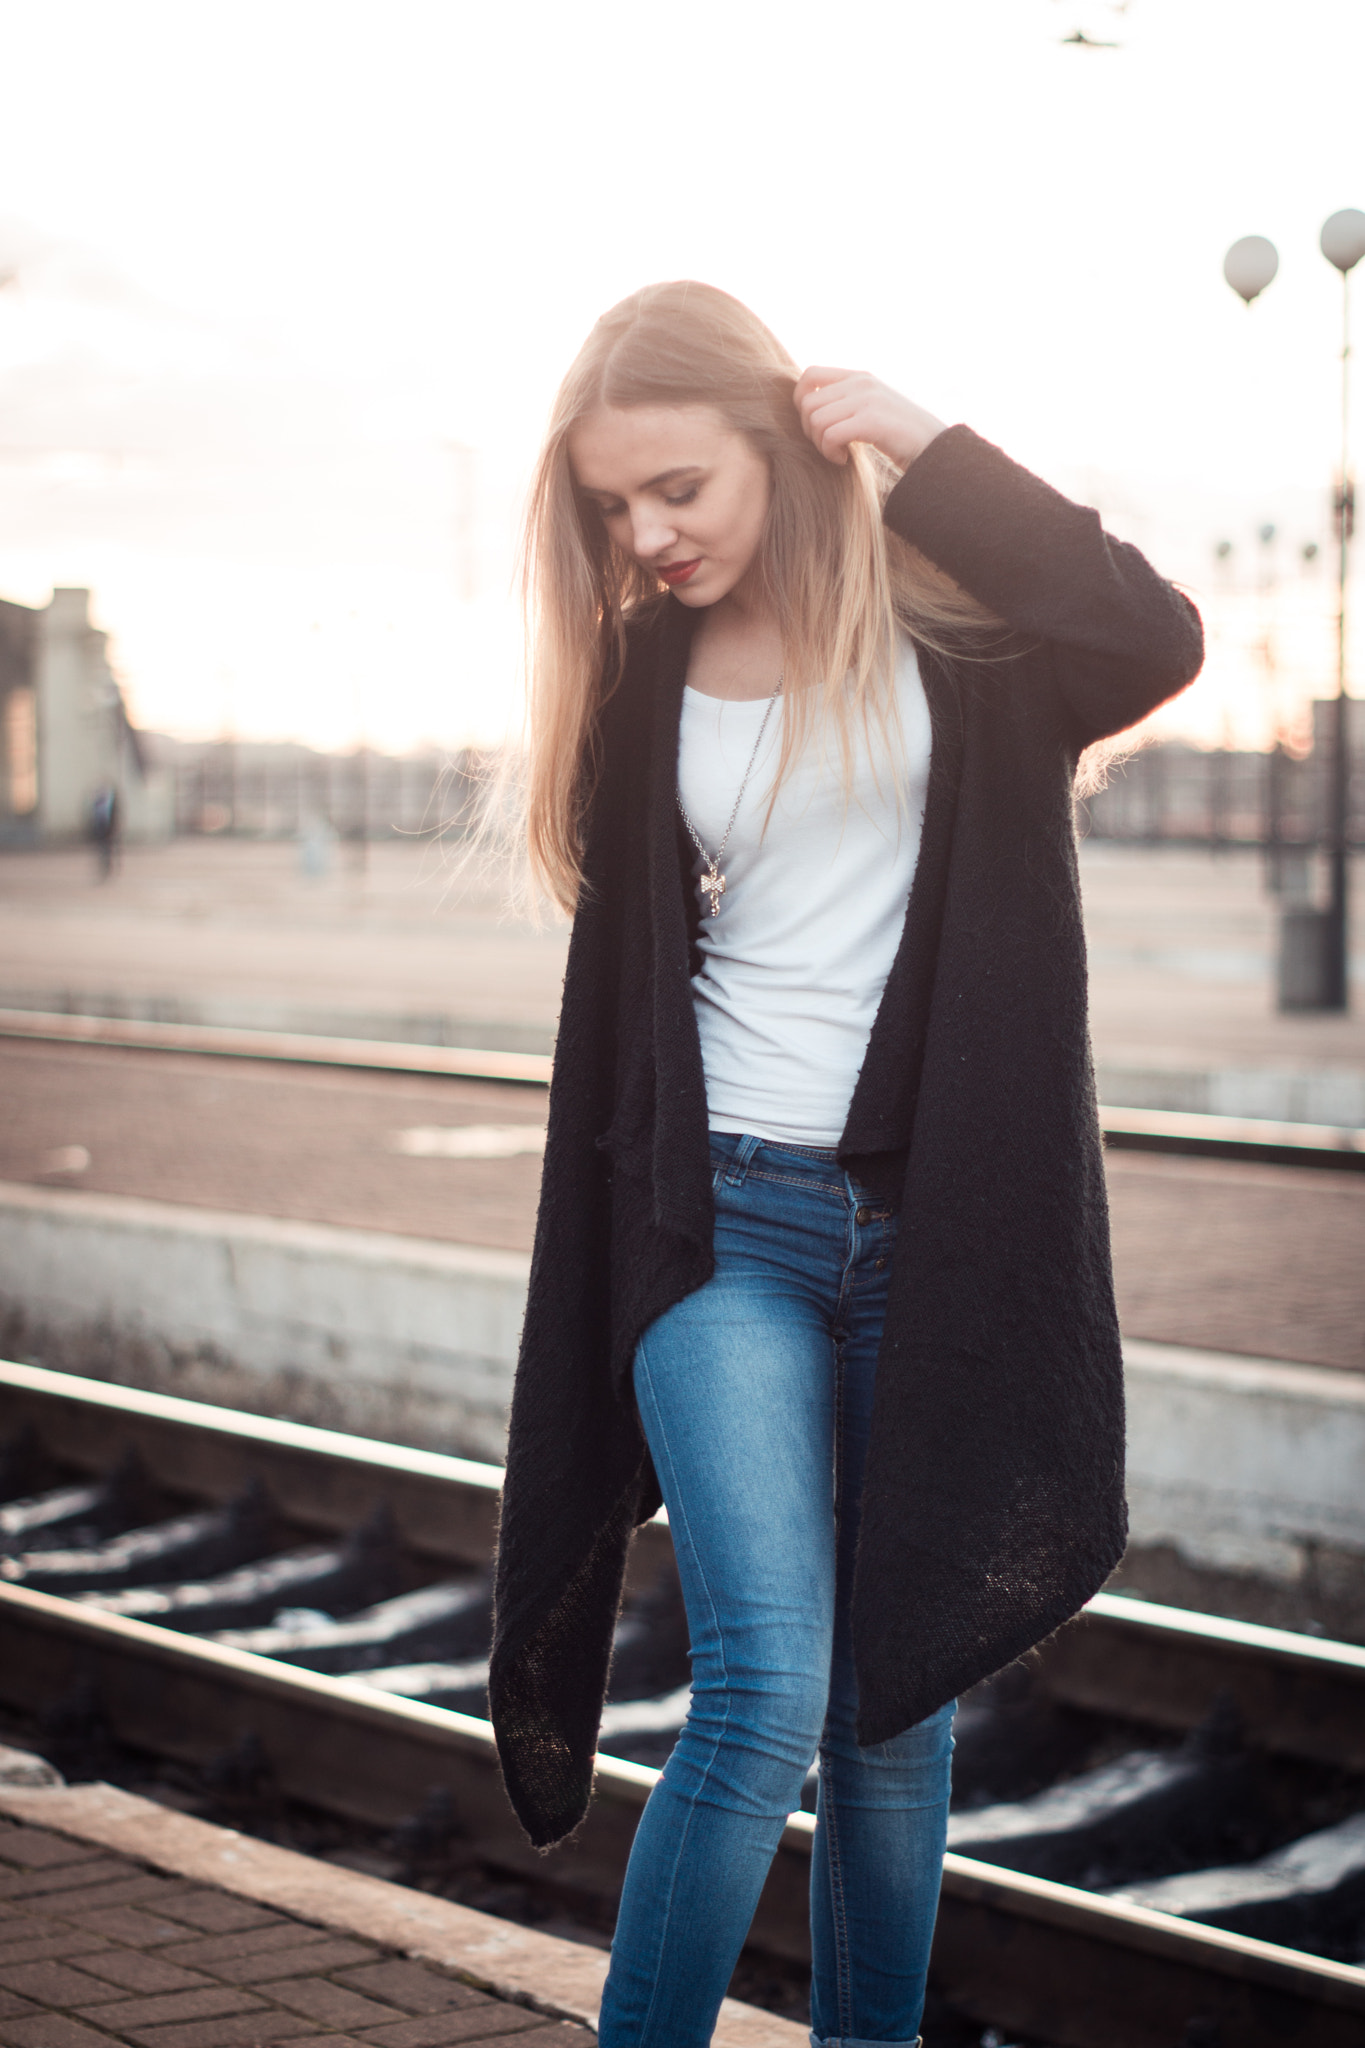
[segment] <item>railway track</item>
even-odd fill
[[[482,1697],[497,1468],[13,1365],[0,1368],[0,1705],[59,1748],[77,1722],[128,1748],[213,1776],[267,1773],[280,1794],[369,1827],[440,1826],[463,1854],[599,1907],[615,1898],[636,1818],[686,1705],[686,1646],[665,1522],[641,1530],[635,1547],[602,1741],[597,1800],[577,1841],[544,1860],[525,1845],[502,1793]],[[936,1990],[971,2020],[1067,2048],[1260,2048],[1291,2042],[1343,2048],[1365,2035],[1365,1650],[1103,1595],[1027,1664],[971,1694],[960,1710],[956,1805],[933,1968]],[[751,1949],[798,1965],[807,1956],[806,1895],[813,1819],[803,1811],[789,1823],[752,1931]]]
[[[548,1088],[553,1061],[548,1055],[516,1053],[88,1016],[0,1009],[0,1037],[422,1075],[509,1082],[535,1089]],[[1106,1144],[1114,1149],[1131,1149],[1365,1172],[1365,1129],[1101,1105],[1100,1120]]]

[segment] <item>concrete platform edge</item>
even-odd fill
[[[525,1298],[530,1258],[521,1253],[92,1192],[0,1182],[0,1308],[15,1327],[10,1345],[58,1368],[379,1438],[501,1463],[507,1402]]]
[[[608,1958],[604,1952],[490,1916],[471,1908],[336,1866],[201,1821],[106,1784],[34,1789],[0,1785],[0,1815],[140,1859],[162,1871],[212,1886],[334,1931],[351,1934],[452,1971],[479,1989],[555,2018],[574,2021],[595,2029]],[[806,2048],[807,2028],[726,1999],[713,2039],[715,2048]]]

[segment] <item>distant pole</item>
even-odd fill
[[[229,667],[221,671],[224,688],[224,709],[221,744],[224,773],[222,780],[227,833],[234,836],[237,830],[239,802],[237,738],[235,711],[235,674]]]
[[[1277,695],[1274,626],[1277,579],[1274,552],[1278,531],[1272,522],[1263,522],[1257,532],[1261,546],[1260,587],[1262,610],[1262,633],[1261,648],[1264,670],[1266,709],[1272,732],[1272,747],[1266,758],[1263,836],[1267,890],[1278,895],[1282,881],[1281,847],[1282,831],[1282,726]]]
[[[1343,1012],[1349,1008],[1349,921],[1351,742],[1347,690],[1347,604],[1350,552],[1354,521],[1354,485],[1350,467],[1349,426],[1350,320],[1350,272],[1365,253],[1365,212],[1346,208],[1330,217],[1321,230],[1320,245],[1323,255],[1341,272],[1343,293],[1341,368],[1341,461],[1333,508],[1338,545],[1337,692],[1332,722],[1328,810],[1329,891],[1323,1009]]]

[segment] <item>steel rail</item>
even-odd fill
[[[391,1827],[414,1812],[435,1783],[452,1788],[465,1834],[490,1864],[598,1901],[615,1896],[639,1810],[658,1773],[629,1761],[599,1757],[596,1801],[574,1842],[546,1859],[529,1848],[506,1804],[487,1722],[14,1585],[0,1585],[0,1700],[36,1714],[80,1682],[94,1687],[114,1735],[127,1745],[203,1767],[252,1734],[266,1751],[282,1792],[360,1822]],[[1169,2048],[1192,2017],[1222,2031],[1207,2038],[1257,2048],[1296,2039],[1342,2048],[1365,2033],[1365,1971],[950,1854],[935,1948],[934,1979],[946,1997],[981,2022],[1039,2033],[1064,2048]],[[277,1494],[291,1521],[339,1534],[383,1499],[406,1543],[441,1563],[486,1564],[500,1472],[494,1467],[8,1363],[0,1364],[0,1421],[34,1425],[52,1455],[80,1470],[99,1471],[130,1446],[160,1482],[215,1501],[230,1498],[252,1472]],[[1239,1699],[1255,1738],[1290,1754],[1365,1763],[1365,1650],[1103,1595],[1039,1654],[1040,1674],[1059,1699],[1183,1727],[1197,1724],[1220,1689]],[[811,1815],[790,1819],[753,1927],[753,1946],[792,1961],[806,1960]],[[655,1570],[669,1542],[659,1522],[639,1533]]]
[[[1134,1149],[1351,1171],[1365,1171],[1365,1131],[1359,1128],[1101,1105],[1098,1115],[1106,1144],[1112,1150]]]
[[[0,1037],[379,1071],[549,1087],[552,1056],[235,1028],[0,1009]],[[1099,1118],[1106,1145],[1115,1150],[1133,1149],[1365,1172],[1365,1130],[1349,1127],[1100,1105]]]
[[[400,1543],[441,1566],[483,1568],[492,1551],[501,1469],[492,1465],[88,1379],[13,1361],[0,1361],[0,1421],[7,1429],[30,1422],[54,1455],[87,1473],[98,1474],[127,1449],[135,1449],[151,1479],[216,1505],[231,1502],[254,1475],[286,1509],[291,1521],[326,1536],[344,1536],[380,1506],[388,1507]],[[1147,1720],[1180,1733],[1197,1727],[1221,1693],[1235,1701],[1254,1743],[1274,1753],[1365,1771],[1365,1648],[1116,1595],[1099,1594],[1034,1656],[1045,1690],[1069,1706]],[[635,1536],[631,1576],[635,1585],[651,1585],[672,1551],[663,1511]]]
[[[183,1398],[96,1381],[14,1361],[0,1361],[0,1421],[10,1428],[30,1422],[55,1456],[86,1472],[99,1473],[128,1448],[136,1451],[149,1476],[166,1488],[226,1506],[254,1476],[287,1509],[290,1521],[323,1535],[343,1537],[382,1506],[389,1510],[398,1542],[442,1566],[484,1568],[492,1555],[502,1468],[443,1453],[384,1443],[318,1427],[248,1414]],[[636,1533],[631,1580],[649,1584],[672,1552],[665,1511]]]
[[[0,1689],[8,1704],[34,1711],[79,1680],[94,1685],[115,1736],[131,1745],[201,1767],[251,1733],[266,1750],[282,1791],[352,1819],[392,1826],[415,1810],[434,1783],[455,1788],[462,1829],[488,1859],[513,1874],[552,1881],[593,1901],[615,1897],[640,1808],[659,1773],[618,1759],[598,1757],[594,1806],[571,1847],[540,1857],[520,1835],[502,1791],[490,1727],[480,1720],[89,1608],[20,1586],[0,1586]],[[1365,2023],[1365,1971],[949,1854],[935,1948],[934,1980],[954,2005],[985,2022],[1036,2030],[1068,2048],[1167,2048],[1192,2016],[1206,2020],[1240,2048],[1272,2048],[1297,2037],[1321,2048],[1355,2048]],[[789,1960],[805,1961],[812,1816],[797,1813],[785,1831],[751,1933],[753,1946]]]
[[[549,1084],[552,1060],[544,1055],[258,1030],[0,1009],[0,1037],[360,1069],[506,1082],[545,1088]]]

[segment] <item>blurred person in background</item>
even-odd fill
[[[531,671],[526,827],[533,872],[574,916],[501,1520],[490,1702],[509,1796],[534,1843],[564,1839],[584,1815],[631,1530],[666,1502],[689,1621],[693,1684],[686,1724],[641,1817],[624,1885],[600,2021],[601,2048],[699,2048],[708,2040],[786,1819],[819,1757],[811,1882],[812,2043],[858,2048],[917,2040],[941,1876],[956,1695],[1054,1631],[1098,1589],[1124,1550],[1122,1374],[1090,1056],[1072,799],[1106,742],[1188,684],[1203,658],[1198,614],[1135,550],[988,443],[860,371],[799,367],[753,314],[714,287],[650,286],[599,320],[562,386],[533,488],[527,535]]]
[[[95,851],[97,879],[108,881],[117,868],[120,845],[120,808],[117,788],[112,782],[106,782],[97,789],[91,801],[88,814],[88,834]]]

